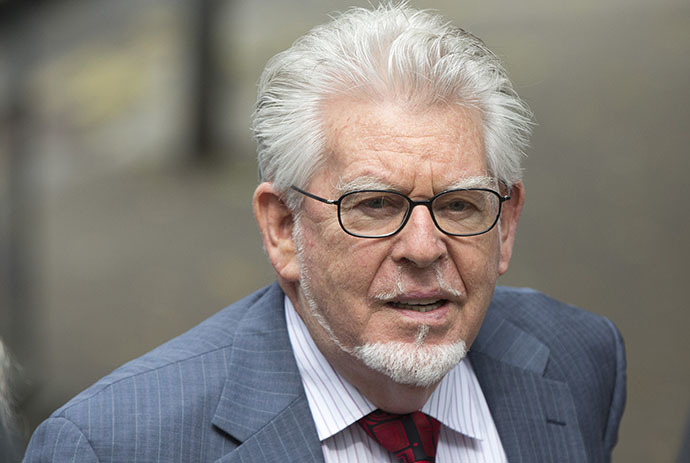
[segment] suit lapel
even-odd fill
[[[490,308],[469,356],[490,409],[509,461],[514,462],[548,461],[569,462],[582,462],[587,460],[577,418],[574,402],[567,384],[544,376],[550,353],[548,347],[532,336],[498,315]]]
[[[219,463],[260,462],[266,463],[279,461],[284,462],[323,462],[322,450],[314,428],[313,421],[305,396],[301,395],[292,403],[272,419],[262,428],[252,435],[231,453],[216,462]]]
[[[228,369],[232,372],[221,395],[212,423],[231,436],[240,446],[217,462],[323,462],[322,452],[287,333],[283,307],[283,292],[274,284],[259,300],[247,309],[247,314],[240,323],[233,344],[233,349],[228,359]]]

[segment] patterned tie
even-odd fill
[[[381,410],[376,410],[358,421],[367,433],[381,445],[396,456],[400,463],[426,462],[431,463],[435,462],[436,449],[440,428],[440,422],[433,418],[419,411],[403,415],[392,414]]]

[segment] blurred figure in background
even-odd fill
[[[10,375],[13,368],[8,354],[1,339],[0,342],[0,462],[5,463],[18,462],[21,456],[20,447],[20,436],[17,430],[17,424],[16,417],[14,413],[13,396],[10,389],[11,381]]]

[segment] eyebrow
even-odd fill
[[[346,182],[341,177],[336,185],[335,189],[342,194],[358,190],[389,190],[394,191],[396,190],[394,186],[381,180],[371,176],[362,176]]]
[[[497,181],[495,178],[486,176],[472,176],[463,178],[452,184],[446,190],[460,189],[473,188],[487,188],[496,187]]]
[[[336,185],[335,188],[341,195],[352,191],[361,190],[384,190],[397,191],[397,188],[390,184],[371,176],[362,176],[346,182],[341,178]],[[471,188],[490,188],[495,187],[497,181],[495,178],[486,176],[472,176],[465,177],[453,183],[443,191]]]

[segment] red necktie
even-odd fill
[[[419,411],[403,415],[392,414],[381,410],[376,410],[358,421],[367,433],[381,445],[396,456],[400,463],[427,462],[431,463],[435,462],[436,449],[440,427],[440,422],[433,418]]]

